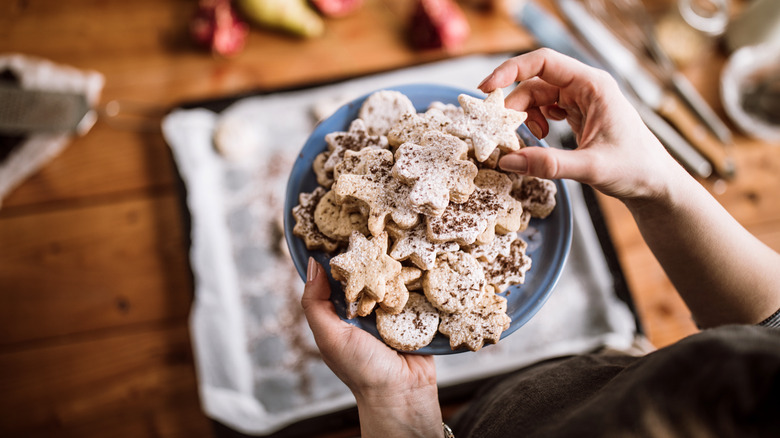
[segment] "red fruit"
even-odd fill
[[[412,17],[410,33],[411,42],[414,47],[423,49],[436,48],[454,49],[461,45],[470,34],[470,28],[463,12],[453,0],[418,0]]]
[[[242,50],[248,34],[248,25],[239,19],[229,0],[201,0],[197,11],[190,24],[190,32],[193,38],[199,45],[209,48],[215,53],[225,56],[236,54]]]
[[[357,10],[362,4],[364,0],[310,0],[313,6],[323,15],[336,18],[339,17],[343,17]]]

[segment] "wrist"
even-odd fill
[[[380,393],[372,392],[355,394],[359,413],[362,437],[438,437],[443,436],[441,411],[438,400],[438,388],[433,384],[399,393]]]

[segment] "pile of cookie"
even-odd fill
[[[293,233],[305,241],[308,250],[321,250],[334,254],[330,262],[332,277],[343,284],[349,318],[369,315],[376,309],[376,326],[383,340],[393,348],[409,352],[429,345],[438,331],[449,337],[451,349],[479,350],[485,343],[496,343],[510,324],[506,298],[501,295],[510,285],[523,283],[532,260],[526,254],[527,244],[519,236],[532,217],[545,218],[555,207],[556,186],[552,181],[506,173],[496,168],[501,155],[524,147],[516,131],[527,114],[504,107],[504,97],[500,88],[483,100],[463,94],[458,97],[459,106],[434,101],[424,113],[417,113],[409,98],[397,91],[381,90],[367,97],[347,132],[334,132],[325,136],[328,149],[317,156],[312,166],[320,186],[310,193],[301,193],[293,213],[296,223]]]

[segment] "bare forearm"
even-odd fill
[[[362,438],[429,437],[439,438],[443,436],[441,411],[439,406],[436,386],[431,386],[414,391],[413,393],[387,396],[368,396],[356,395],[360,420],[361,434]]]
[[[697,323],[704,328],[729,323],[758,323],[780,308],[780,255],[754,237],[732,217],[721,206],[701,185],[688,175],[680,173],[669,186],[668,192],[654,200],[634,200],[625,202],[634,216],[645,240],[692,312]]]

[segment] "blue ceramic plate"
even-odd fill
[[[529,228],[521,234],[528,244],[528,253],[532,260],[532,268],[527,272],[525,284],[510,287],[508,291],[508,313],[512,320],[510,328],[502,334],[502,338],[508,336],[531,319],[547,300],[558,280],[569,252],[572,234],[572,213],[568,191],[562,181],[557,181],[557,206],[551,215],[542,220],[532,219]],[[366,95],[345,105],[317,126],[303,147],[294,165],[287,186],[284,223],[286,240],[294,263],[301,277],[305,280],[308,257],[312,256],[323,265],[328,273],[333,293],[331,297],[337,312],[342,319],[365,330],[381,339],[376,329],[374,315],[364,318],[346,319],[346,305],[340,283],[333,280],[330,274],[329,262],[330,256],[322,251],[309,251],[302,240],[291,233],[295,223],[291,210],[297,205],[299,192],[312,192],[318,185],[312,167],[315,157],[326,149],[325,134],[336,131],[347,131],[352,120],[356,118]],[[423,84],[414,84],[389,88],[407,95],[419,113],[425,111],[431,102],[436,101],[458,105],[457,96],[464,93],[484,99],[484,95],[447,86]],[[416,352],[422,354],[448,354],[467,350],[451,350],[448,338],[438,333],[432,343]],[[533,136],[523,124],[518,131],[528,146],[548,146]]]

